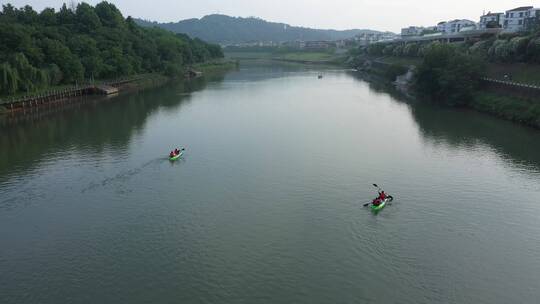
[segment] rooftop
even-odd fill
[[[533,8],[533,6],[526,6],[522,7],[519,7],[508,11],[508,12],[517,11],[525,11]]]
[[[482,17],[497,16],[501,14],[504,14],[502,13],[492,13],[490,12],[486,14],[480,17]]]

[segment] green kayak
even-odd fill
[[[388,196],[385,200],[383,200],[380,204],[376,206],[372,204],[371,205],[371,209],[373,212],[377,212],[383,209],[387,204],[387,203],[392,201],[393,199],[393,197],[392,196]]]
[[[169,157],[169,160],[172,161],[178,160],[183,154],[183,152],[182,150],[179,154],[172,157]]]

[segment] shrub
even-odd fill
[[[528,61],[536,63],[540,63],[540,37],[536,38],[534,38],[529,41],[526,52]]]
[[[391,44],[387,44],[389,45],[386,45],[382,51],[382,54],[385,55],[393,55],[393,53],[395,46]]]
[[[410,57],[414,57],[418,56],[419,46],[417,43],[409,43],[408,45],[407,43],[403,49],[403,55],[406,56]]]
[[[408,69],[407,67],[397,64],[392,64],[385,70],[384,75],[386,78],[392,81],[396,80],[397,77],[406,73],[407,73]]]
[[[473,55],[480,56],[484,58],[488,58],[488,51],[491,46],[492,46],[493,42],[492,40],[484,40],[474,43],[469,49],[469,53]]]
[[[398,45],[396,46],[395,46],[393,50],[392,55],[398,57],[403,55],[403,51],[404,47],[403,45]]]
[[[529,37],[514,37],[509,41],[510,53],[511,61],[521,61],[525,60],[527,53],[527,49],[530,39]]]
[[[489,48],[488,53],[489,58],[494,61],[506,62],[510,61],[511,56],[512,52],[511,46],[509,41],[501,39],[497,39],[499,40],[494,41],[493,45]]]

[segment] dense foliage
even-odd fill
[[[475,92],[478,88],[480,84],[479,82],[484,69],[482,60],[475,56],[463,54],[457,47],[447,44],[433,44],[425,51],[423,63],[417,69],[415,86],[420,95],[428,97],[432,100],[451,105],[461,106],[465,105],[471,101]]]
[[[18,9],[9,4],[4,5],[0,15],[0,94],[12,94],[20,91],[27,92],[53,85],[74,83],[86,79],[106,79],[147,72],[162,72],[170,76],[175,76],[182,72],[185,66],[215,58],[224,57],[221,48],[181,34],[176,34],[155,28],[143,28],[137,25],[131,17],[124,18],[121,13],[113,4],[102,2],[93,7],[86,3],[78,4],[76,8],[70,9],[65,5],[58,11],[48,8],[39,13],[28,6]]]
[[[327,40],[331,41],[335,40],[351,38],[357,35],[365,32],[370,33],[376,33],[376,31],[366,30],[343,30],[345,31],[315,29],[291,26],[287,24],[281,23],[270,22],[257,18],[245,18],[214,14],[206,16],[200,19],[189,19],[174,23],[159,23],[142,20],[136,20],[140,25],[147,26],[155,26],[178,33],[183,33],[211,42],[228,44],[254,42],[255,41],[272,41],[277,42],[303,40],[304,41]]]

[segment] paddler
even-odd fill
[[[387,197],[386,193],[384,191],[380,191],[382,192],[379,192],[379,196],[378,199],[382,201],[384,201]]]

